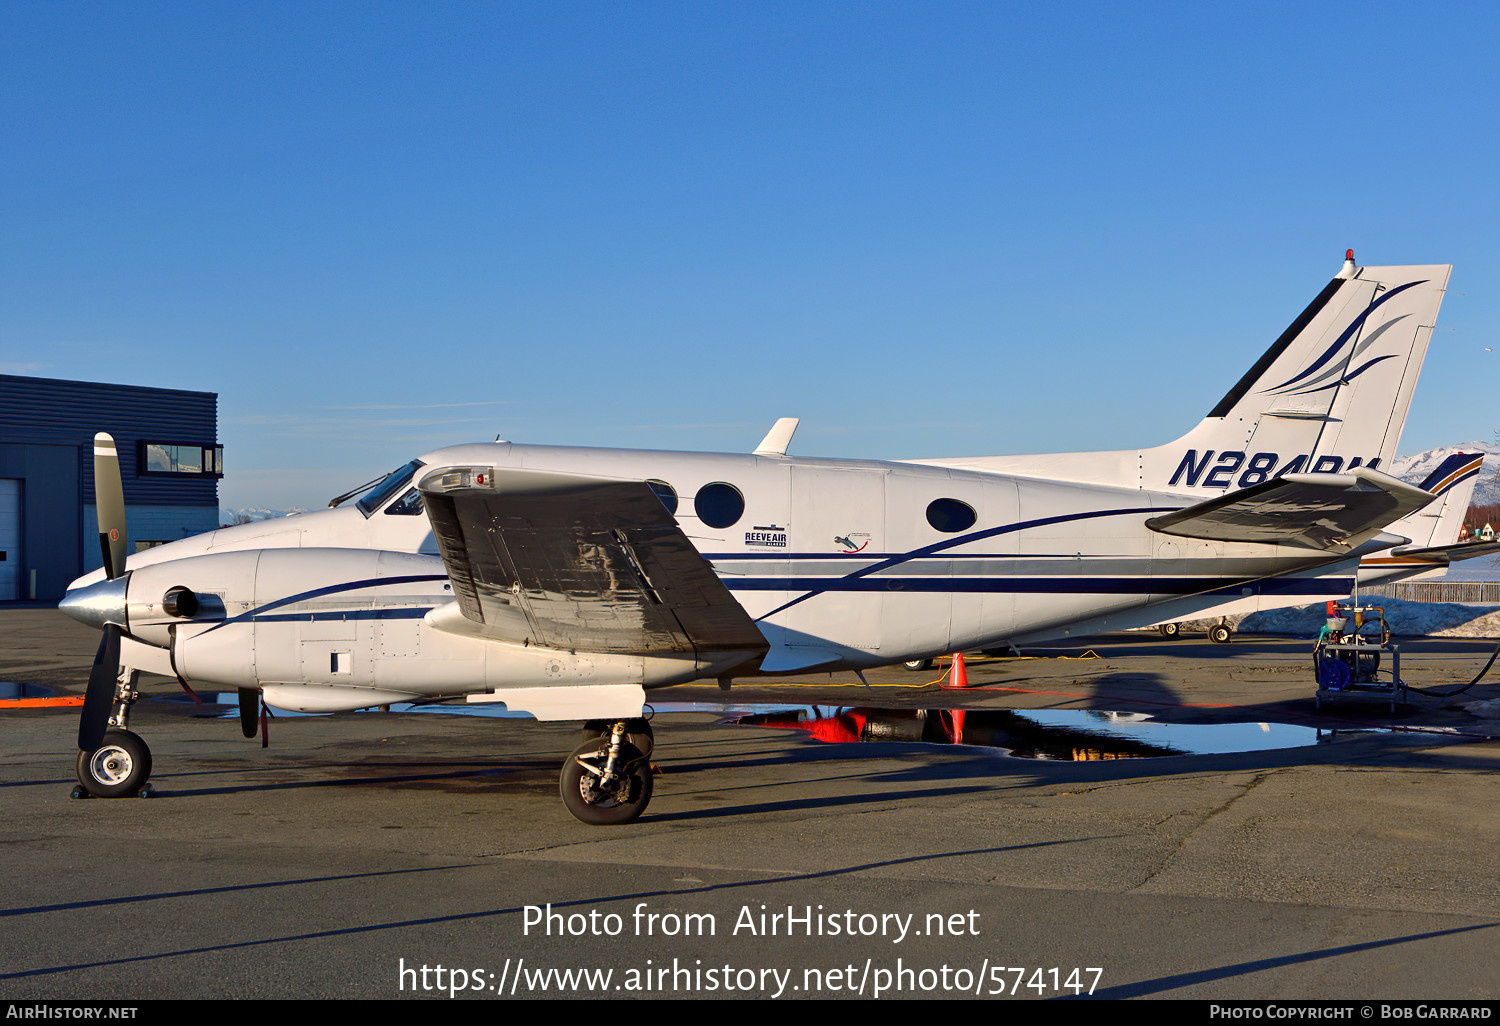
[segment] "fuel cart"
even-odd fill
[[[1407,700],[1407,689],[1400,675],[1400,647],[1393,644],[1382,607],[1329,601],[1326,623],[1321,630],[1313,651],[1313,662],[1317,686],[1315,707],[1320,709],[1323,702],[1382,701],[1389,703],[1391,713]]]

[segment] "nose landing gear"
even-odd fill
[[[80,786],[73,791],[74,797],[129,797],[139,794],[149,798],[153,792],[148,782],[152,768],[151,754],[145,740],[128,729],[129,710],[139,696],[137,688],[138,671],[122,668],[116,681],[111,713],[99,747],[93,750],[81,749],[77,758],[76,771]]]
[[[83,790],[91,797],[130,797],[149,789],[148,781],[152,767],[151,756],[148,746],[137,734],[127,730],[111,729],[106,732],[103,745],[93,753],[80,751],[77,760],[77,775]]]

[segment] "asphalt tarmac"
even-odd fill
[[[1246,999],[1494,999],[1500,923],[1499,721],[1472,717],[1459,703],[1500,697],[1500,670],[1460,699],[1424,699],[1392,716],[1381,704],[1313,707],[1308,640],[1238,638],[1229,646],[1131,633],[969,665],[970,690],[956,691],[898,668],[870,673],[868,688],[848,674],[656,692],[655,797],[642,820],[626,827],[588,827],[570,818],[557,798],[557,768],[579,736],[575,725],[428,713],[372,713],[274,719],[268,749],[242,737],[231,709],[183,702],[175,681],[152,679],[131,720],[154,755],[154,799],[73,800],[77,708],[0,708],[0,867],[0,996],[6,999],[327,998],[754,997],[974,998],[998,1001],[1059,996]],[[1302,747],[1144,758],[1068,733],[1037,752],[1051,758],[1017,759],[983,743],[1017,730],[1016,710],[1089,710],[1190,726],[1288,724],[1304,727]],[[79,695],[99,636],[47,609],[0,611],[0,679]],[[1493,641],[1407,641],[1402,675],[1424,687],[1460,684],[1480,670]],[[823,725],[783,729],[722,722],[722,704],[823,708]],[[879,742],[822,741],[828,737],[883,736]]]

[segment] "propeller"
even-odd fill
[[[106,577],[113,581],[124,574],[126,551],[123,487],[117,450],[113,439],[109,434],[100,432],[94,438],[94,489],[101,550]],[[79,748],[90,753],[101,747],[112,710],[120,664],[121,625],[109,621],[103,625],[103,635],[90,672],[80,717],[78,740]]]
[[[80,750],[93,753],[102,746],[113,704],[119,667],[121,628],[113,622],[105,625],[102,638],[91,669],[80,717],[78,743]]]
[[[125,572],[126,552],[126,526],[122,479],[117,449],[113,437],[100,431],[94,438],[94,490],[101,551],[106,577],[111,580],[119,577]]]

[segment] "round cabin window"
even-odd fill
[[[978,518],[974,509],[964,502],[950,498],[940,498],[929,504],[925,514],[929,523],[935,530],[945,533],[955,533],[966,530],[973,526]]]
[[[679,503],[679,499],[675,490],[668,482],[653,479],[646,482],[666,509],[668,513],[675,516]]]
[[[712,528],[727,528],[737,522],[744,513],[745,505],[744,498],[737,488],[727,483],[716,482],[707,485],[700,489],[694,499],[695,510],[702,523]]]

